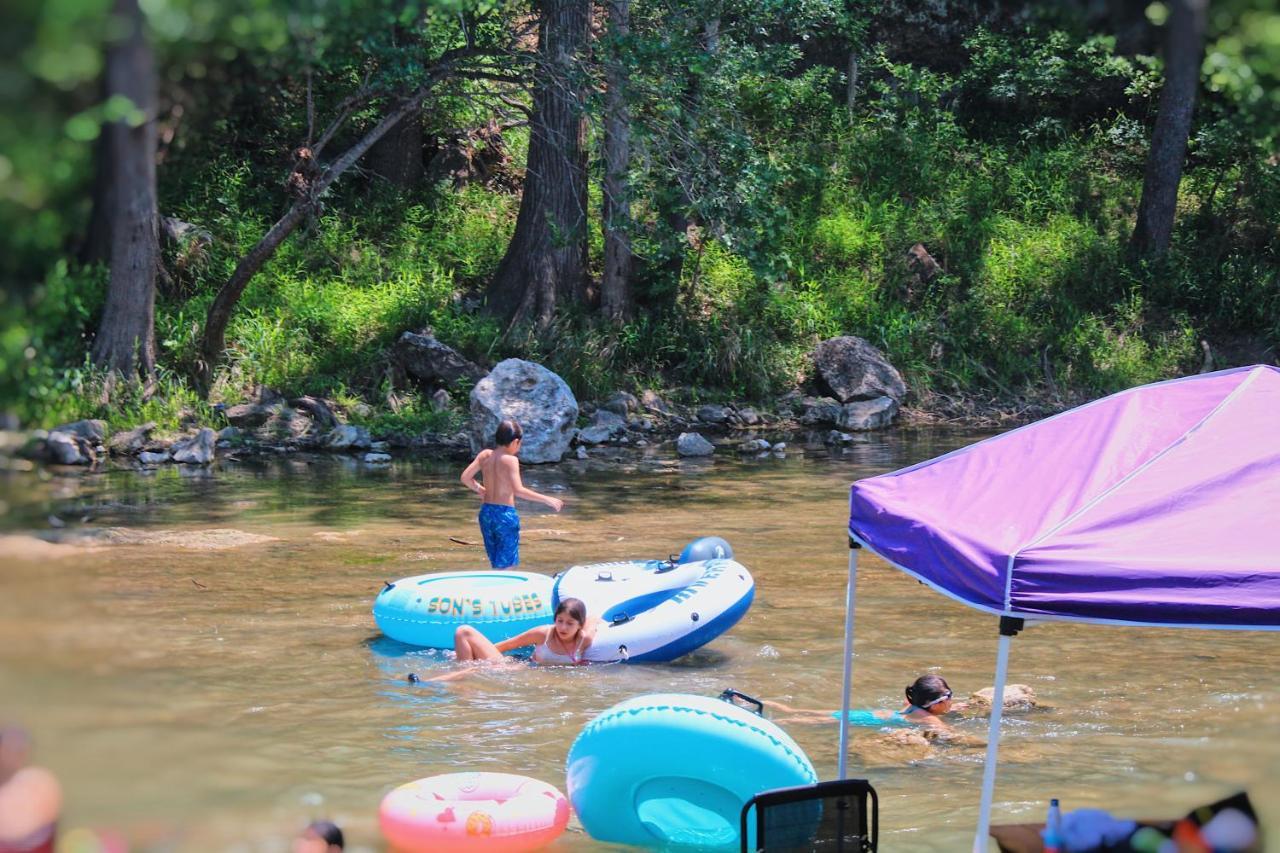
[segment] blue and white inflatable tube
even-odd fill
[[[672,561],[623,561],[570,567],[556,577],[552,590],[552,609],[567,597],[582,599],[588,615],[603,620],[585,657],[591,661],[661,662],[674,660],[701,647],[730,629],[748,610],[754,598],[754,581],[749,571],[735,560],[724,558],[679,564]]]
[[[380,630],[390,638],[411,645],[432,648],[453,649],[456,628],[469,624],[495,643],[515,636],[533,627],[553,622],[552,578],[539,574],[504,570],[439,573],[408,577],[386,585],[374,601],[373,614]]]
[[[649,847],[685,846],[730,850],[739,850],[740,811],[756,793],[775,788],[812,784],[818,780],[815,769],[803,750],[777,725],[741,707],[722,700],[681,694],[652,694],[626,700],[601,713],[585,727],[571,747],[567,760],[567,792],[586,833],[598,841]],[[756,849],[751,837],[747,849]]]

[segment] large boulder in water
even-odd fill
[[[470,398],[471,423],[470,436],[473,452],[492,445],[497,426],[504,418],[513,418],[520,423],[524,435],[520,458],[529,463],[559,462],[569,448],[579,411],[576,399],[566,383],[558,375],[535,363],[515,358],[502,361],[473,388]]]
[[[898,370],[891,365],[880,351],[863,339],[855,336],[843,336],[822,341],[813,352],[813,359],[818,375],[822,382],[841,403],[885,397],[900,401],[906,396],[906,386]]]

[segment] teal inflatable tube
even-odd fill
[[[586,832],[599,841],[648,847],[687,846],[705,849],[738,850],[740,812],[749,799],[763,790],[816,783],[817,773],[801,748],[777,725],[743,708],[718,699],[680,694],[650,694],[627,700],[601,713],[584,728],[568,752],[566,790]],[[748,849],[754,849],[754,838],[748,838]]]
[[[415,576],[387,584],[374,601],[373,614],[380,630],[390,638],[410,645],[452,650],[457,627],[469,624],[495,643],[513,637],[533,627],[553,622],[551,577],[538,574],[505,570],[440,573]]]

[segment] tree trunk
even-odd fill
[[[616,48],[606,70],[604,156],[605,162],[602,213],[602,225],[604,240],[604,269],[601,287],[601,309],[604,315],[612,319],[623,319],[631,314],[630,282],[632,267],[630,193],[628,174],[630,159],[630,136],[629,113],[626,101],[626,70]],[[611,34],[616,43],[624,41],[630,33],[629,0],[607,0],[607,9]]]
[[[678,178],[673,189],[675,203],[664,212],[663,217],[674,244],[673,254],[668,258],[663,267],[674,288],[678,289],[682,277],[686,251],[689,246],[689,229],[698,222],[692,211],[692,201]],[[702,37],[703,48],[710,56],[718,52],[720,21],[718,17],[705,22]],[[700,87],[696,77],[690,76],[686,90],[689,102],[693,105],[690,114],[697,117],[700,98]]]
[[[369,168],[372,173],[398,187],[407,189],[416,185],[424,173],[423,152],[424,138],[422,124],[422,110],[418,109],[408,115],[369,150]]]
[[[531,122],[527,172],[515,232],[488,290],[488,308],[513,323],[527,318],[544,328],[553,317],[558,303],[565,299],[586,300],[587,238],[586,124],[582,105],[580,75],[577,66],[588,39],[591,3],[587,0],[541,0],[537,67],[534,79],[534,109]]]
[[[79,251],[79,259],[82,264],[109,263],[111,250],[112,181],[113,173],[111,166],[114,159],[111,144],[112,135],[104,128],[95,144],[94,155],[94,177],[91,200],[91,212],[88,227]],[[103,101],[108,97],[105,78],[103,84]]]
[[[1110,27],[1116,39],[1115,53],[1122,56],[1132,56],[1142,53],[1148,53],[1154,46],[1151,42],[1153,28],[1146,15],[1146,8],[1148,4],[1145,0],[1107,0],[1106,7]]]
[[[857,55],[856,51],[851,49],[848,56],[847,67],[846,108],[847,112],[852,115],[854,111],[856,101],[859,70]]]
[[[1160,258],[1168,251],[1175,218],[1178,189],[1185,157],[1203,55],[1207,0],[1171,0],[1165,53],[1166,63],[1165,79],[1145,171],[1142,196],[1130,245],[1131,250],[1137,257]]]
[[[206,392],[211,385],[213,370],[220,361],[226,348],[225,333],[234,307],[250,280],[283,242],[317,206],[320,198],[327,188],[356,162],[380,139],[408,115],[420,112],[423,101],[437,83],[451,71],[453,62],[461,56],[461,51],[456,57],[442,59],[428,77],[427,81],[391,111],[357,143],[345,152],[310,182],[302,180],[298,199],[257,244],[238,263],[231,276],[219,291],[207,313],[201,345],[201,358],[198,367],[198,382]]]
[[[156,144],[157,79],[153,54],[145,36],[143,15],[136,0],[115,0],[113,14],[125,32],[122,38],[106,47],[105,70],[108,94],[126,96],[142,114],[142,120],[133,126],[123,120],[105,126],[109,191],[106,195],[110,232],[110,276],[103,316],[92,349],[93,363],[126,376],[140,375],[150,378],[155,366],[154,319],[155,283],[159,252],[155,162]]]

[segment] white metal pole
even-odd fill
[[[839,731],[838,779],[847,779],[847,765],[849,730],[849,719],[854,641],[854,620],[856,597],[856,582],[859,545],[850,538],[846,607],[842,702]]]
[[[988,849],[988,835],[996,774],[1000,727],[1003,710],[1003,696],[1007,675],[1008,661],[1011,637],[1023,627],[1023,620],[1009,617],[1001,617],[994,687],[981,795],[979,820],[973,843],[973,853],[985,853]]]

